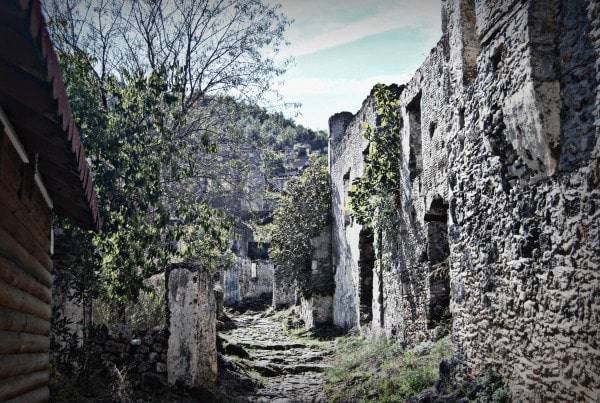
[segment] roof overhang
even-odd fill
[[[0,104],[32,161],[37,154],[38,171],[53,202],[56,213],[69,218],[76,224],[85,229],[99,230],[101,226],[97,205],[97,197],[93,187],[91,172],[82,147],[79,130],[74,121],[57,58],[47,32],[39,0],[1,0],[0,5]]]

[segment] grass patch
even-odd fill
[[[440,361],[452,357],[452,345],[449,335],[434,343],[427,349],[418,353],[416,349],[405,351],[399,343],[383,339],[367,340],[361,337],[350,336],[339,338],[336,344],[335,360],[334,367],[327,372],[328,381],[326,392],[331,402],[403,402],[409,397],[413,396],[434,385],[438,377],[438,370]]]

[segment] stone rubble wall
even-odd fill
[[[224,301],[225,305],[232,305],[241,302],[246,299],[251,299],[258,298],[265,295],[269,295],[273,293],[274,272],[274,266],[269,260],[252,260],[248,257],[238,256],[233,266],[229,269],[222,272],[221,277],[221,282],[224,294]],[[252,267],[254,263],[256,269],[254,274]]]
[[[243,264],[242,260],[247,258],[236,257],[236,261],[228,270],[222,270],[220,275],[221,277],[220,281],[223,291],[223,301],[225,305],[232,305],[241,302],[242,298],[240,290],[240,275]]]
[[[296,305],[296,284],[288,273],[275,267],[274,269],[273,286],[273,308],[277,309],[281,309]]]
[[[326,295],[314,294],[308,297],[301,297],[298,305],[296,311],[298,315],[302,320],[306,329],[312,329],[321,326],[331,324],[333,319],[333,312],[332,308],[333,304],[333,295]]]
[[[360,326],[410,344],[438,334],[447,314],[443,310],[449,305],[456,353],[473,376],[492,368],[504,377],[516,400],[539,401],[558,399],[573,401],[594,401],[600,399],[600,350],[598,346],[600,323],[600,147],[598,139],[600,132],[600,6],[592,0],[556,0],[498,1],[448,0],[444,2],[442,38],[413,77],[398,93],[403,124],[401,135],[401,201],[398,210],[398,221],[376,228],[373,241],[376,257],[372,282],[372,321],[363,325],[360,316],[360,228],[347,213],[347,183],[362,173],[362,153],[367,145],[360,132],[362,122],[377,123],[372,96],[368,96],[358,114],[341,113],[330,118],[330,164],[333,193],[333,262],[335,269],[334,322],[345,328]]]
[[[333,295],[335,286],[333,276],[331,261],[331,228],[328,226],[317,236],[311,240],[312,253],[311,272],[311,291],[310,295],[300,295],[300,299],[298,305],[298,314],[303,320],[306,328],[309,329],[333,323]]]
[[[335,292],[333,304],[333,323],[341,328],[348,329],[358,326],[359,309],[358,290],[358,262],[359,258],[358,241],[362,225],[351,223],[348,208],[348,191],[353,180],[361,176],[363,172],[363,152],[369,144],[361,134],[361,127],[364,121],[374,127],[375,123],[374,99],[370,95],[363,103],[362,107],[355,117],[347,112],[342,112],[331,117],[329,121],[330,137],[330,150],[329,167],[332,185],[332,261],[335,283]]]
[[[214,276],[196,263],[187,262],[173,265],[169,268],[167,278],[167,289],[169,312],[169,333],[167,359],[168,381],[169,385],[179,385],[189,388],[202,388],[210,390],[215,387],[218,375],[216,341],[216,324],[217,304],[214,291]]]
[[[242,299],[249,298],[258,298],[265,295],[272,295],[273,287],[273,278],[274,266],[269,260],[254,260],[243,266],[240,276],[240,292],[242,296]],[[253,274],[252,268],[252,264],[256,265],[256,270]]]
[[[472,89],[478,96],[461,96],[465,111],[465,130],[451,133],[452,155],[450,162],[450,216],[452,303],[455,345],[461,357],[475,373],[492,366],[509,382],[515,399],[542,401],[559,397],[565,400],[592,401],[600,399],[600,351],[598,345],[600,322],[600,212],[597,207],[600,197],[600,167],[598,159],[592,153],[598,142],[598,123],[594,116],[598,85],[593,44],[588,39],[593,17],[587,14],[584,1],[524,2],[499,10],[489,4],[501,22],[491,24],[478,60],[479,72]],[[528,138],[548,140],[551,160],[536,146]],[[545,129],[553,116],[558,121],[558,135]],[[559,109],[547,92],[558,87]],[[496,51],[503,48],[502,61],[494,68]],[[541,117],[541,122],[525,123],[533,117]],[[547,37],[547,49],[538,49]],[[555,56],[547,59],[542,50]],[[512,18],[502,20],[509,12]]]
[[[133,332],[128,326],[113,326],[109,329],[105,326],[96,326],[90,333],[90,351],[93,356],[100,358],[105,365],[114,365],[118,370],[123,371],[132,382],[135,389],[150,393],[161,390],[167,387],[167,360],[168,332],[166,328],[158,327],[145,331]]]

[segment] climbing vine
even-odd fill
[[[399,167],[401,155],[400,140],[400,132],[402,125],[396,87],[377,84],[373,90],[378,120],[375,128],[368,124],[364,124],[362,134],[369,142],[368,152],[365,156],[365,165],[363,175],[355,179],[349,192],[350,200],[350,207],[357,222],[363,225],[372,225],[378,216],[382,217],[378,222],[389,219],[394,209],[394,203],[397,198],[400,176]]]

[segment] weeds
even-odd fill
[[[360,337],[351,336],[339,338],[336,347],[336,359],[334,367],[327,374],[328,378],[327,393],[331,402],[402,402],[409,397],[413,396],[434,385],[438,377],[438,370],[440,361],[452,357],[452,344],[448,336],[420,351],[414,350],[404,350],[399,343],[383,339],[367,340]]]
[[[124,318],[120,318],[117,311],[111,304],[99,299],[93,302],[93,322],[96,324],[103,324],[108,326],[118,323],[124,323],[130,326],[133,331],[146,330],[158,326],[166,326],[167,306],[165,295],[165,280],[163,275],[157,275],[146,281],[147,290],[141,291],[136,302],[127,303],[124,313]]]

